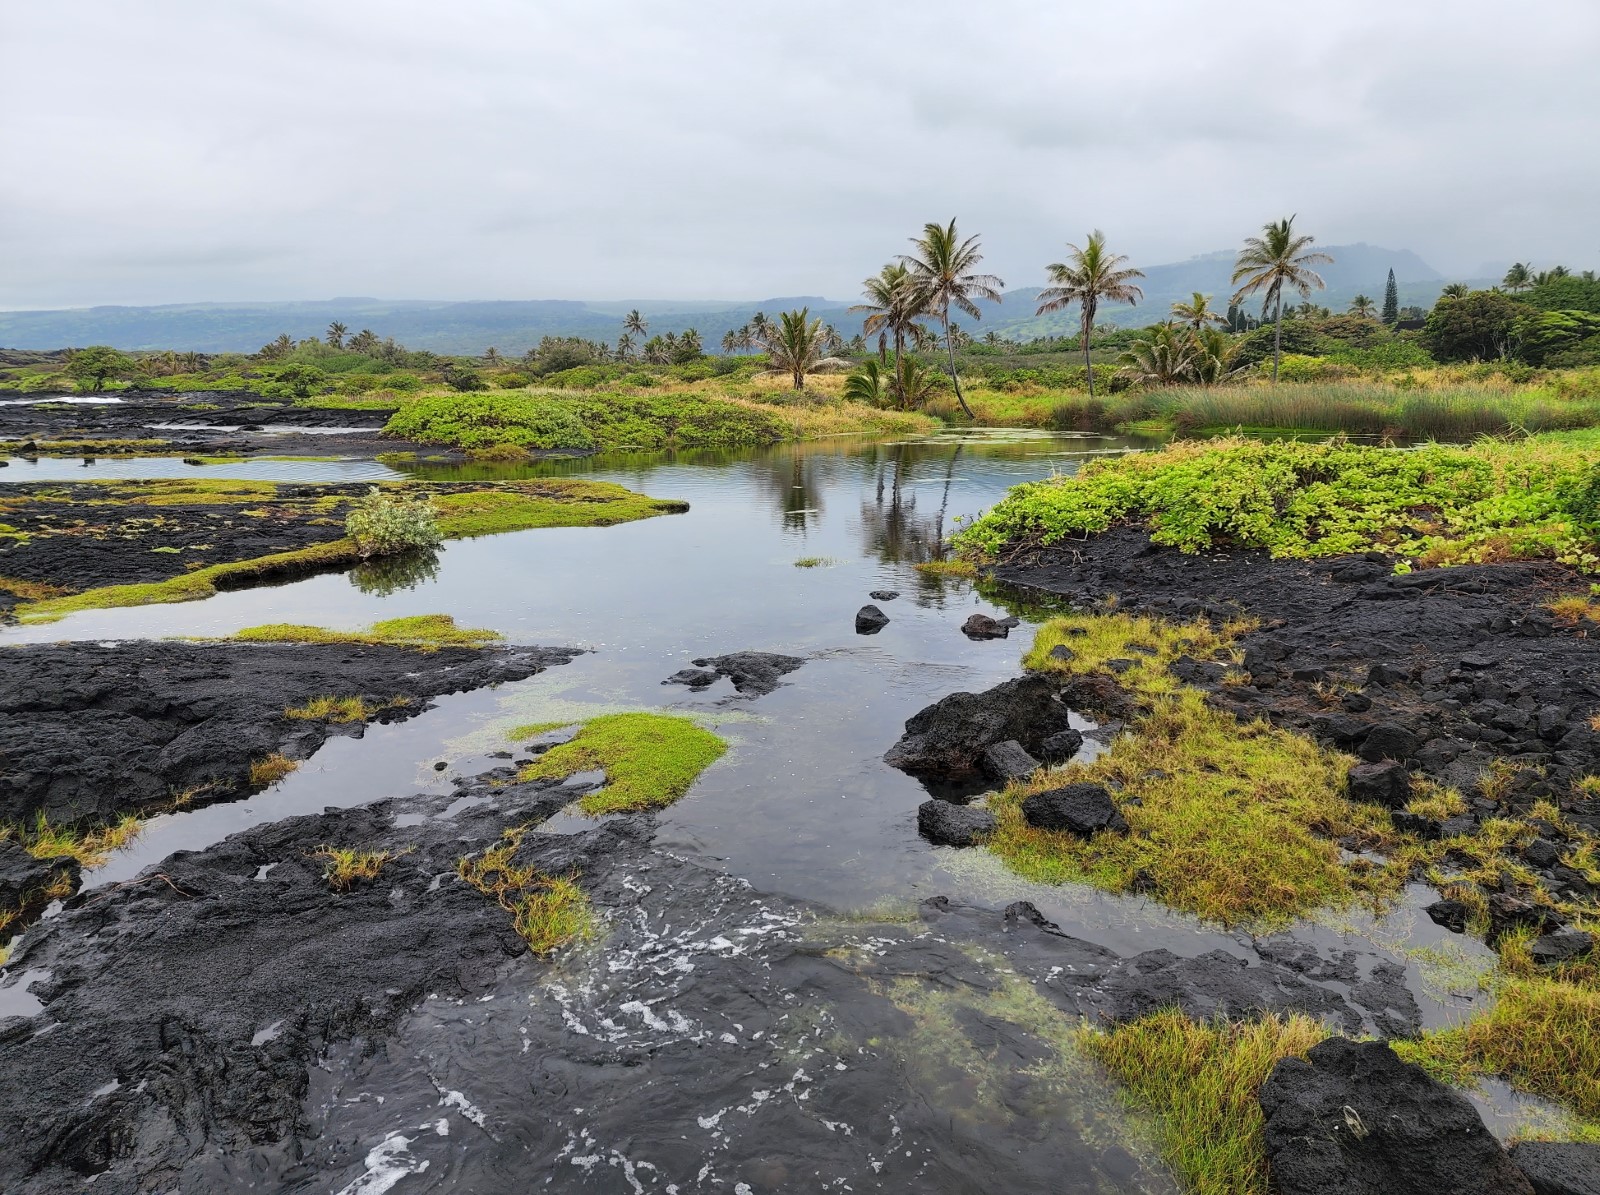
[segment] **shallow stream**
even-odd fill
[[[419,718],[332,741],[278,786],[247,800],[158,817],[87,884],[122,881],[178,849],[196,850],[260,822],[412,792],[438,793],[500,761],[511,725],[642,708],[694,713],[733,745],[683,800],[656,817],[655,845],[665,861],[604,939],[550,966],[528,962],[475,1006],[429,1000],[381,1050],[336,1049],[314,1069],[309,1117],[320,1140],[313,1169],[271,1149],[212,1163],[218,1188],[349,1194],[532,1187],[605,1191],[978,1190],[1171,1191],[1105,1078],[1071,1047],[1066,1023],[1000,955],[940,943],[911,918],[918,901],[938,895],[993,910],[1026,898],[1069,934],[1127,955],[1162,946],[1186,957],[1217,949],[1253,958],[1249,936],[1210,929],[1149,901],[1021,882],[982,852],[934,848],[918,836],[914,812],[928,791],[880,760],[912,713],[956,690],[981,690],[1014,676],[1042,609],[1018,598],[999,608],[967,584],[917,573],[955,528],[1021,482],[1067,472],[1131,442],[1011,431],[951,434],[894,443],[828,442],[757,451],[603,456],[516,467],[255,460],[197,468],[174,460],[13,460],[0,482],[179,475],[298,481],[579,475],[690,503],[689,512],[610,528],[546,529],[448,543],[432,571],[389,593],[338,574],[221,595],[199,603],[83,613],[46,626],[0,629],[1,643],[220,634],[268,621],[356,628],[380,619],[439,612],[526,644],[582,646],[589,653],[528,681],[446,698]],[[1296,931],[1312,943],[1413,950],[1407,976],[1429,1024],[1459,1010],[1482,953],[1414,914],[1423,892],[1381,927],[1361,918]],[[725,680],[698,694],[662,682],[694,658],[746,649],[806,657],[775,693],[746,699]],[[1009,640],[970,642],[958,629],[970,612],[1008,612],[1024,620]],[[853,617],[874,590],[898,590],[881,633],[857,635]],[[529,1123],[530,1088],[544,1111]]]

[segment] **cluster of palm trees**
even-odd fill
[[[659,365],[679,364],[700,359],[704,354],[703,340],[699,331],[691,327],[681,333],[669,332],[648,337],[648,322],[637,309],[632,309],[623,320],[623,332],[619,336],[614,352],[604,345],[598,345],[598,360],[614,359],[626,363],[636,361]]]
[[[1571,276],[1571,271],[1562,264],[1535,273],[1530,263],[1516,262],[1509,268],[1501,283],[1502,288],[1515,293]],[[1594,271],[1588,270],[1580,276],[1587,281],[1593,281],[1595,277]]]

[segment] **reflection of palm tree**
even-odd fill
[[[886,563],[921,563],[941,558],[944,552],[943,534],[949,495],[957,465],[964,446],[958,445],[947,461],[944,490],[939,510],[932,516],[919,515],[915,493],[910,489],[916,467],[928,450],[925,446],[902,443],[880,447],[875,499],[861,503],[861,518],[865,536],[865,549]]]

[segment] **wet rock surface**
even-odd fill
[[[276,752],[305,759],[332,734],[360,735],[364,724],[290,719],[283,712],[319,697],[364,697],[382,720],[402,720],[425,710],[431,697],[529,677],[580,654],[573,649],[444,648],[434,652],[355,644],[130,642],[15,646],[0,650],[0,822],[28,823],[41,814],[59,826],[108,824],[122,814],[154,812],[185,792],[194,804],[236,795],[250,788],[250,765]]]
[[[957,692],[920,711],[906,722],[904,735],[883,757],[890,765],[912,773],[964,776],[980,772],[984,750],[1012,739],[1036,759],[1044,750],[1044,741],[1061,732],[1071,730],[1068,707],[1057,700],[1057,684],[1042,675],[1027,675],[1001,684],[980,694]]]
[[[153,391],[124,392],[119,403],[42,405],[23,403],[0,405],[0,442],[10,442],[18,452],[51,452],[51,441],[161,441],[171,453],[263,455],[327,455],[373,457],[381,453],[410,450],[455,461],[461,454],[382,437],[380,432],[394,410],[308,407],[243,391],[200,391],[178,394]],[[40,399],[43,395],[0,392],[0,399]],[[115,444],[95,451],[114,456]]]
[[[1035,828],[1069,833],[1084,837],[1103,831],[1126,834],[1130,828],[1104,785],[1096,783],[1080,782],[1033,794],[1023,800],[1021,807],[1024,819]]]
[[[1020,620],[1014,617],[1008,617],[1000,619],[979,613],[974,613],[966,619],[961,628],[963,634],[974,640],[982,640],[1008,637],[1009,631],[1020,624]]]
[[[892,620],[877,606],[869,604],[860,608],[855,617],[855,633],[867,635],[876,634]]]
[[[1600,1144],[1539,1142],[1528,1141],[1514,1145],[1510,1151],[1511,1160],[1525,1175],[1537,1195],[1600,1195]]]
[[[1400,1059],[1382,1042],[1357,1042],[1335,1037],[1312,1048],[1306,1061],[1291,1058],[1279,1062],[1259,1094],[1265,1118],[1265,1140],[1275,1188],[1282,1195],[1434,1195],[1445,1190],[1463,1195],[1531,1195],[1532,1187],[1486,1128],[1470,1101]]]
[[[662,683],[685,685],[696,690],[705,688],[726,676],[739,694],[752,697],[769,694],[782,684],[782,678],[804,666],[805,658],[773,653],[745,651],[719,656],[694,659],[692,668],[682,669]]]
[[[964,848],[975,845],[996,828],[997,822],[993,814],[985,809],[959,805],[949,801],[934,799],[925,802],[918,807],[917,816],[918,829],[922,836],[937,844]]]

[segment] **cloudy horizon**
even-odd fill
[[[1096,226],[1139,265],[1175,261],[1227,247],[1288,212],[1323,245],[1363,242],[1414,252],[1446,275],[1467,276],[1512,259],[1600,268],[1593,113],[1600,104],[1600,5],[1560,0],[1515,14],[1480,0],[1302,7],[1248,0],[1225,9],[1140,0],[1089,13],[1019,4],[811,5],[805,29],[763,20],[750,6],[712,0],[684,15],[656,5],[559,3],[265,0],[227,7],[186,0],[61,0],[0,11],[8,69],[0,84],[0,149],[13,167],[0,182],[0,308],[328,298],[337,295],[441,299],[732,299],[805,294],[847,298],[926,221],[958,216],[962,232],[981,234],[989,266],[1013,288],[1043,284],[1043,265]]]

